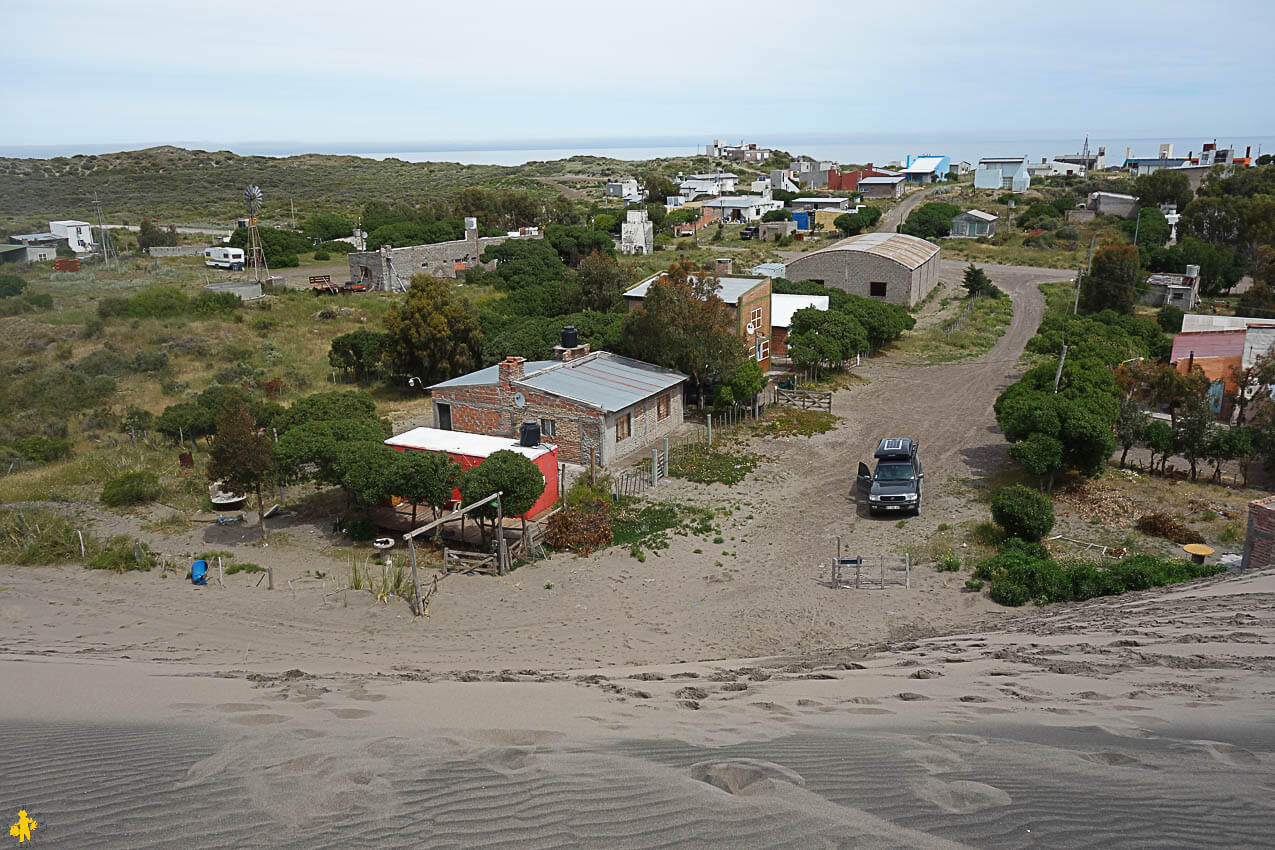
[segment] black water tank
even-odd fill
[[[578,331],[576,327],[569,325],[562,328],[561,336],[561,346],[566,349],[575,349],[579,344],[579,340]]]
[[[539,422],[529,420],[522,423],[520,427],[520,435],[519,444],[523,447],[535,447],[541,444],[541,432]]]

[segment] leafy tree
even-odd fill
[[[1214,294],[1224,291],[1229,292],[1243,276],[1248,265],[1248,260],[1243,253],[1229,247],[1216,247],[1193,237],[1182,235],[1174,245],[1153,250],[1149,259],[1149,268],[1155,272],[1184,273],[1187,265],[1197,265],[1200,269],[1201,291],[1206,294]]]
[[[156,431],[175,440],[182,439],[187,440],[205,436],[212,433],[215,427],[213,413],[195,402],[183,402],[166,407],[156,422]]]
[[[1141,250],[1143,257],[1149,259],[1153,251],[1164,247],[1171,235],[1171,229],[1164,214],[1156,207],[1143,207],[1138,212],[1136,220],[1122,222],[1121,227],[1131,240],[1136,236],[1136,245]]]
[[[282,435],[301,425],[315,422],[360,419],[377,420],[375,400],[366,392],[355,390],[316,393],[298,399],[276,418],[273,427]],[[383,425],[388,429],[388,422]]]
[[[271,440],[256,429],[247,405],[240,402],[230,404],[216,419],[216,431],[210,451],[209,476],[220,481],[229,491],[239,493],[255,492],[259,515],[259,523],[262,541],[266,541],[266,532],[262,491],[262,485],[273,479],[275,472],[275,458]]]
[[[949,235],[951,219],[960,213],[961,209],[955,205],[943,202],[929,202],[921,205],[910,213],[901,228],[901,232],[926,239],[938,239]]]
[[[624,276],[613,256],[594,251],[582,261],[575,282],[579,295],[579,302],[583,309],[605,313],[621,302],[621,293],[625,281]]]
[[[1134,192],[1143,206],[1157,208],[1162,204],[1171,204],[1181,213],[1191,201],[1194,195],[1186,174],[1172,169],[1160,169],[1149,174],[1138,177],[1134,182]]]
[[[861,323],[853,316],[837,310],[822,311],[812,308],[805,308],[794,313],[788,337],[789,353],[795,363],[804,368],[823,364],[838,366],[867,349],[868,336]]]
[[[4,273],[0,275],[0,298],[14,297],[19,295],[27,288],[27,281],[18,275],[12,274]]]
[[[1052,529],[1055,521],[1051,499],[1040,491],[1021,485],[1013,485],[999,489],[991,501],[991,512],[994,521],[1004,529],[1010,537],[1032,542],[1038,541]]]
[[[311,242],[299,233],[271,227],[258,227],[257,230],[267,265],[274,267],[281,266],[298,255],[311,249]],[[248,264],[251,265],[251,251],[249,245],[249,228],[238,228],[231,235],[229,244],[233,247],[245,249]]]
[[[337,453],[342,446],[353,443],[381,443],[389,434],[388,423],[372,418],[305,421],[281,433],[274,447],[278,472],[287,481],[311,480],[320,483],[340,484],[342,479],[337,464]]]
[[[482,335],[476,311],[468,300],[456,297],[445,282],[424,273],[413,276],[410,288],[403,302],[390,308],[385,317],[386,340],[383,359],[392,374],[417,376],[427,385],[460,375],[477,368],[482,352]]]
[[[644,187],[649,197],[653,202],[658,201],[663,210],[663,201],[668,197],[679,194],[681,188],[667,177],[656,173],[647,173],[641,177],[641,183]]]
[[[579,226],[561,225],[554,224],[546,226],[543,241],[547,242],[557,251],[563,262],[572,267],[577,267],[583,258],[594,252],[599,252],[614,256],[615,248],[611,237],[607,232]]]
[[[460,473],[458,483],[463,505],[469,506],[497,492],[501,492],[501,509],[505,517],[525,515],[542,495],[546,486],[545,478],[531,460],[511,450],[501,450],[490,455],[479,464]],[[494,519],[496,515],[495,503],[489,503],[478,508],[473,512],[476,517]]]
[[[1236,424],[1241,426],[1245,424],[1249,407],[1261,387],[1275,385],[1275,352],[1268,350],[1265,354],[1259,355],[1247,370],[1233,366],[1229,369],[1231,381],[1237,388],[1232,398],[1237,411]]]
[[[1173,305],[1166,305],[1159,310],[1156,315],[1156,323],[1167,333],[1176,334],[1181,332],[1185,314],[1182,309]]]
[[[700,407],[704,406],[704,391],[710,378],[732,373],[737,364],[746,356],[744,343],[733,332],[735,317],[733,309],[717,295],[721,283],[711,274],[697,273],[689,260],[683,259],[671,265],[666,275],[651,284],[640,308],[632,311],[623,318],[621,348],[627,355],[686,373],[697,388]]]
[[[328,357],[331,366],[353,373],[357,379],[365,379],[378,370],[382,364],[382,356],[386,341],[386,334],[361,328],[353,332],[335,337],[332,342]]]
[[[994,286],[986,273],[971,262],[963,272],[963,285],[969,296],[973,297],[987,293],[993,290]]]
[[[856,212],[843,214],[836,217],[833,222],[833,226],[845,236],[857,235],[864,230],[872,228],[881,219],[881,212],[879,208],[866,206]]]
[[[1179,419],[1174,434],[1174,450],[1189,463],[1191,481],[1196,479],[1198,462],[1207,456],[1218,429],[1214,416],[1203,396],[1188,399],[1184,413]]]
[[[415,527],[418,503],[430,505],[434,518],[438,517],[438,509],[444,506],[451,500],[456,481],[460,473],[460,465],[443,452],[430,452],[408,450],[398,452],[390,477],[390,493],[408,501],[412,506],[411,522]]]
[[[1128,453],[1132,447],[1140,441],[1149,418],[1135,399],[1125,397],[1121,402],[1120,412],[1115,423],[1115,432],[1117,441],[1122,449],[1120,461],[1120,467],[1125,468]]]
[[[1174,431],[1171,425],[1161,420],[1153,419],[1144,424],[1140,437],[1140,442],[1147,448],[1151,455],[1151,467],[1154,472],[1156,455],[1160,456],[1162,470],[1173,450]]]
[[[731,376],[718,390],[717,403],[724,405],[741,405],[750,403],[765,386],[766,379],[761,367],[756,361],[751,359],[740,363]]]
[[[699,217],[699,211],[694,209],[678,208],[669,213],[667,220],[669,225],[676,226],[695,222]]]
[[[320,212],[310,215],[304,222],[302,230],[306,237],[318,243],[326,242],[351,235],[353,231],[353,223],[339,214],[328,212]]]
[[[143,217],[139,226],[139,231],[137,239],[139,251],[145,253],[150,247],[172,247],[179,244],[179,239],[175,225],[170,225],[166,228],[160,227],[149,217]]]
[[[654,229],[658,230],[666,225],[668,217],[668,212],[662,200],[661,201],[648,203],[643,208],[648,212],[648,218],[652,223]]]
[[[1051,230],[1060,216],[1059,210],[1052,203],[1033,203],[1022,213],[1018,216],[1017,225],[1021,228],[1028,228],[1043,227]]]
[[[1111,245],[1098,250],[1094,256],[1089,272],[1081,283],[1080,311],[1084,313],[1096,313],[1109,309],[1122,314],[1132,314],[1138,287],[1143,281],[1138,250],[1131,246]]]
[[[791,212],[785,209],[780,209],[776,210],[770,210],[763,214],[762,219],[763,222],[783,221],[791,221],[793,217]]]
[[[592,227],[599,231],[604,231],[608,233],[615,233],[619,231],[621,223],[621,216],[611,213],[598,213],[593,218]]]
[[[1029,472],[1044,480],[1053,476],[1058,472],[1062,465],[1063,444],[1058,438],[1045,433],[1035,432],[1022,441],[1011,444],[1006,451],[1009,457]]]
[[[497,262],[494,273],[497,287],[506,290],[514,290],[527,286],[553,281],[560,281],[566,278],[567,270],[554,247],[543,239],[511,239],[485,249],[481,256],[483,262]]]

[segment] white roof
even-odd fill
[[[534,447],[522,447],[514,439],[423,427],[419,427],[385,440],[385,444],[394,447],[449,453],[463,456],[486,458],[498,451],[509,450],[534,460],[557,448],[553,445],[544,444]]]
[[[823,311],[827,311],[829,307],[829,295],[771,294],[771,326],[787,328],[791,326],[793,314],[800,309],[812,308]]]
[[[961,214],[970,216],[979,220],[989,222],[998,220],[998,216],[976,209],[970,209]]]
[[[904,169],[904,173],[920,174],[931,173],[938,169],[941,165],[942,161],[942,157],[938,156],[923,156],[916,159]]]
[[[766,278],[756,277],[739,277],[726,276],[717,278],[720,286],[716,294],[726,304],[737,304],[740,297],[753,289],[763,282]],[[626,298],[644,298],[653,282],[661,278],[665,277],[666,273],[658,273],[623,293]]]
[[[755,195],[748,195],[744,196],[724,196],[702,202],[704,207],[736,208],[746,208],[764,204],[774,205],[778,202]]]
[[[897,176],[891,176],[885,177],[881,176],[863,177],[857,182],[860,184],[896,184],[902,182],[905,178],[901,175]]]
[[[90,226],[89,222],[78,220],[56,220],[54,221],[50,221],[50,225],[75,226]]]
[[[1275,319],[1266,319],[1245,317],[1187,313],[1183,318],[1182,333],[1230,330],[1243,330],[1251,326],[1266,326],[1275,325]]]

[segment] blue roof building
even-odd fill
[[[946,181],[950,167],[950,161],[948,156],[929,154],[909,155],[902,173],[908,183],[925,184],[935,182]]]

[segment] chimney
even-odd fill
[[[1247,146],[1246,147],[1246,152],[1245,157],[1246,159],[1251,158],[1251,145]]]
[[[718,277],[727,276],[731,275],[733,270],[733,259],[728,257],[726,258],[717,258],[715,262],[715,270]]]
[[[499,382],[503,385],[521,379],[524,375],[524,370],[525,358],[518,356],[508,356],[498,364],[498,374]]]

